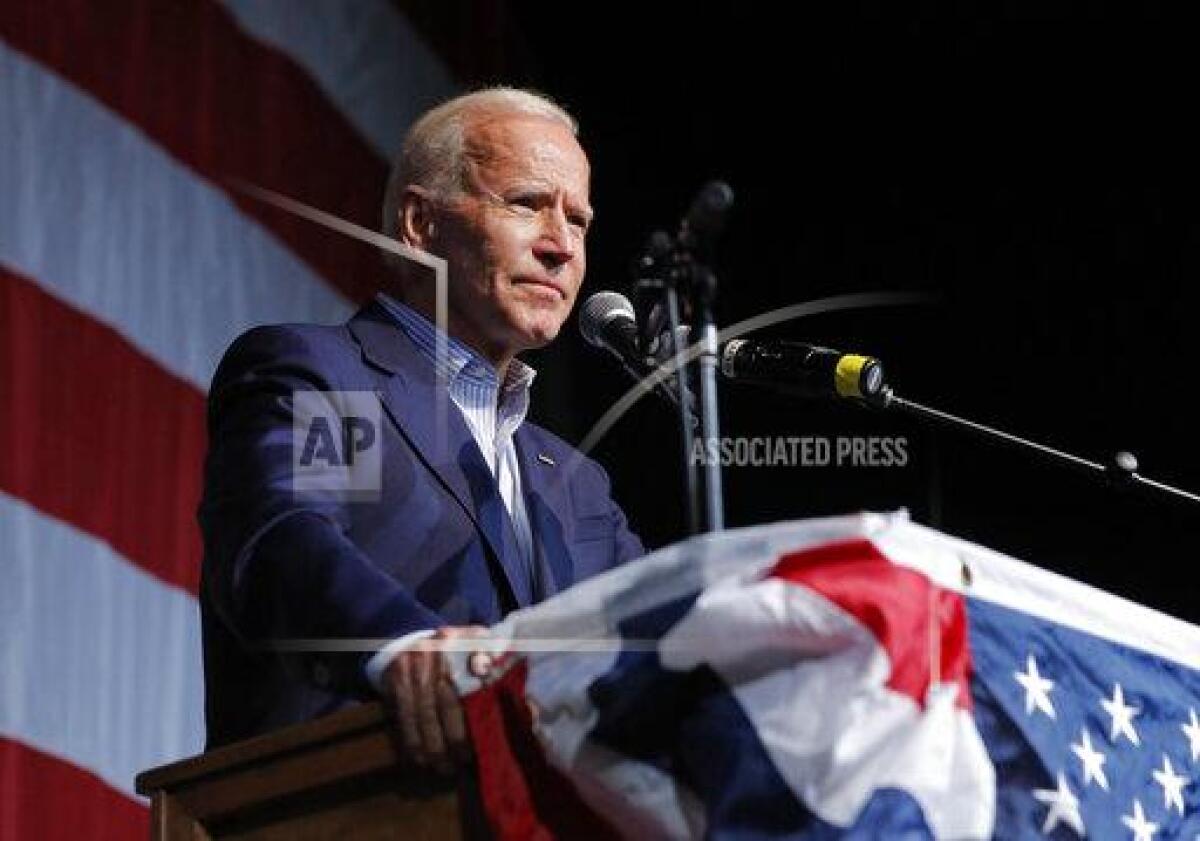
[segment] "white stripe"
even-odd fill
[[[871,538],[891,560],[920,570],[942,586],[1129,647],[1200,670],[1200,628],[1150,608],[1005,555],[915,524],[897,522],[896,526]],[[961,569],[969,567],[971,584],[964,587]]]
[[[144,769],[200,752],[203,747],[203,689],[198,608],[195,598],[146,574],[99,541],[41,513],[12,497],[0,492],[0,611],[4,631],[0,639],[0,733],[95,773],[114,788],[134,798],[134,776]]]
[[[386,0],[357,0],[351,3],[325,0],[289,0],[285,3],[259,0],[221,0],[250,36],[278,49],[306,69],[329,98],[384,160],[391,160],[406,129],[423,110],[455,93],[455,82],[435,52],[427,46],[412,25]]]
[[[255,324],[282,321],[340,321],[351,311],[348,303],[268,232],[242,215],[227,196],[174,159],[141,132],[56,75],[0,42],[0,101],[11,116],[0,130],[0,191],[6,205],[0,216],[0,260],[68,303],[111,326],[170,371],[205,391],[220,355],[235,335]]]

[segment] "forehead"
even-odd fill
[[[587,197],[589,184],[590,168],[586,155],[569,128],[559,121],[537,116],[510,113],[477,117],[467,124],[464,140],[465,152],[481,176],[488,180],[536,180]]]

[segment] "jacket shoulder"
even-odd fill
[[[345,325],[287,324],[273,324],[253,327],[239,335],[226,350],[214,374],[211,390],[217,390],[221,385],[250,371],[301,369],[321,370],[334,365],[341,360],[358,354],[357,346]]]

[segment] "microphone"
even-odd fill
[[[791,341],[758,342],[736,339],[726,343],[721,354],[721,372],[726,379],[764,385],[786,394],[803,397],[837,397],[858,399],[870,402],[881,400],[886,387],[883,367],[879,360],[863,355],[847,354],[828,348]]]
[[[633,306],[626,296],[610,291],[601,291],[590,296],[581,306],[579,318],[580,332],[589,344],[607,351],[617,359],[628,374],[636,380],[641,380],[651,373],[674,349],[674,342],[678,340],[686,343],[686,328],[681,328],[681,336],[673,337],[667,330],[650,344],[648,353],[643,353],[640,348],[639,335]],[[655,391],[677,407],[680,403],[677,374],[656,386]],[[689,399],[688,411],[690,416],[694,407]]]
[[[634,308],[628,298],[616,292],[602,291],[594,294],[585,301],[580,310],[579,323],[581,334],[589,344],[608,351],[625,365],[634,369],[637,376],[642,376],[646,367],[646,360],[640,349],[639,335]]]

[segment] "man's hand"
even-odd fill
[[[415,643],[396,655],[382,673],[383,692],[394,704],[403,742],[409,755],[418,766],[433,768],[444,774],[451,773],[455,764],[470,761],[471,752],[463,711],[451,678],[450,667],[441,650],[447,640],[485,636],[487,629],[479,626],[441,628],[431,637]],[[474,654],[470,668],[477,674],[491,667],[484,654]]]

